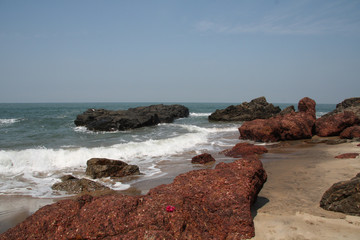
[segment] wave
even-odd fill
[[[0,150],[0,186],[0,194],[27,194],[39,197],[49,196],[52,192],[50,186],[58,180],[61,175],[83,172],[85,171],[87,160],[94,157],[99,157],[122,160],[130,164],[135,164],[140,167],[140,171],[149,176],[160,173],[160,171],[156,166],[157,162],[165,158],[171,159],[171,155],[180,154],[193,148],[200,144],[206,143],[207,139],[206,132],[197,131],[170,138],[157,140],[148,140],[141,142],[132,142],[117,144],[111,146],[90,148],[84,147],[70,147],[57,149],[45,148],[38,148],[19,150]],[[115,188],[123,187],[120,183]]]
[[[190,115],[190,117],[207,117],[212,114],[210,113],[197,113],[191,112]]]
[[[7,126],[21,121],[22,119],[13,118],[11,119],[0,119],[0,126]]]

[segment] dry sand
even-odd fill
[[[326,211],[319,207],[319,203],[322,196],[325,191],[336,182],[350,179],[360,172],[360,158],[350,159],[336,159],[334,157],[340,154],[353,152],[360,153],[360,149],[355,142],[335,145],[321,144],[310,144],[303,141],[297,141],[288,146],[274,149],[264,156],[264,167],[268,174],[268,179],[260,193],[258,200],[253,208],[255,231],[256,235],[252,240],[268,240],[272,239],[276,240],[307,239],[311,240],[348,239],[360,240],[360,217],[351,216],[340,213]]]
[[[333,157],[343,153],[354,152],[360,153],[360,149],[355,142],[335,145],[306,143],[306,141],[293,141],[283,143],[279,146],[269,147],[269,153],[263,155],[264,167],[268,174],[268,179],[258,198],[252,210],[254,218],[256,235],[252,240],[265,240],[272,239],[276,240],[307,239],[315,240],[344,239],[360,239],[360,217],[351,216],[323,210],[319,206],[319,202],[323,194],[330,186],[336,182],[350,179],[360,172],[360,158],[350,159],[337,159]],[[57,199],[39,199],[22,196],[0,196],[0,233],[25,219],[29,215],[44,205],[52,203]],[[173,178],[180,173],[198,168],[190,164],[188,159],[177,167],[165,164],[162,170],[169,173],[165,176],[145,182],[139,182],[129,189],[127,194],[145,194],[149,188],[172,182]],[[214,157],[219,161],[229,161],[229,159],[221,159],[219,155]]]

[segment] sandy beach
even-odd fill
[[[268,179],[260,193],[257,201],[252,210],[254,218],[256,235],[253,240],[280,239],[360,239],[360,217],[351,216],[334,212],[326,211],[319,207],[319,202],[323,194],[330,186],[336,182],[350,179],[360,172],[360,159],[337,159],[333,157],[343,153],[360,152],[360,147],[357,146],[358,142],[353,142],[338,144],[313,143],[309,140],[283,142],[277,145],[268,146],[269,153],[263,155],[262,159],[264,167],[268,174]],[[39,208],[54,202],[58,199],[41,199],[19,196],[1,196],[0,221],[0,233],[20,222]],[[187,161],[181,164],[179,168],[172,168],[164,163],[163,171],[168,172],[164,177],[134,184],[131,188],[123,193],[130,194],[145,194],[150,187],[171,182],[174,177],[182,172],[198,168]],[[219,160],[221,154],[214,157]],[[228,161],[229,159],[224,158],[220,160]],[[312,139],[317,141],[316,137]]]
[[[358,217],[327,211],[319,207],[319,203],[322,196],[325,191],[336,182],[350,179],[360,172],[360,159],[336,159],[335,156],[345,153],[360,153],[360,147],[357,146],[358,142],[331,145],[322,143],[314,144],[306,143],[306,141],[297,141],[293,142],[286,142],[284,147],[270,149],[269,153],[264,155],[264,166],[268,175],[268,179],[258,197],[258,200],[253,208],[254,221],[256,234],[253,240],[288,239],[330,240],[331,239],[360,239],[360,217]]]

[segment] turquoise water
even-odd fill
[[[157,103],[34,103],[30,104],[0,104],[0,194],[15,194],[30,195],[40,197],[48,197],[53,195],[51,185],[58,181],[58,177],[66,173],[78,175],[85,170],[87,160],[93,157],[103,157],[122,160],[130,164],[139,165],[141,172],[148,176],[155,176],[161,174],[161,170],[156,165],[164,159],[170,161],[193,154],[199,154],[205,152],[214,153],[230,147],[238,142],[239,133],[237,129],[242,123],[214,123],[207,120],[208,115],[218,109],[222,109],[236,103],[180,103],[190,108],[190,117],[179,119],[172,123],[126,131],[110,132],[91,132],[82,127],[76,127],[73,122],[77,115],[90,108],[100,108],[116,110],[149,105]],[[320,116],[334,109],[335,104],[317,104],[317,114]],[[108,183],[113,189],[123,189],[129,186],[116,181],[116,183]],[[274,104],[283,108],[292,104]]]

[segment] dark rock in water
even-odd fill
[[[93,178],[112,177],[117,178],[126,176],[131,175],[136,175],[140,174],[139,167],[135,165],[129,165],[126,163],[118,160],[114,160],[103,158],[93,158],[87,161],[87,163],[86,175],[87,175]]]
[[[211,155],[207,153],[203,153],[203,154],[198,155],[192,158],[192,159],[191,163],[198,164],[205,164],[210,162],[214,162],[216,161]]]
[[[320,205],[323,209],[332,211],[341,212],[346,214],[360,216],[360,172],[357,176],[347,181],[343,181],[336,183],[327,190],[322,197],[321,202],[320,200]]]
[[[342,159],[355,158],[360,155],[358,154],[360,153],[343,153],[345,154],[341,154],[335,157],[336,158]]]
[[[266,173],[259,159],[246,160],[241,159],[231,163],[220,163],[213,169],[198,170],[179,175],[171,184],[159,186],[150,190],[148,194],[143,196],[108,195],[97,197],[86,195],[76,199],[58,201],[57,203],[43,207],[17,226],[0,235],[0,239],[136,239],[248,239],[254,236],[254,225],[251,213],[250,206],[255,200],[267,177]],[[169,205],[173,211],[167,211]]]
[[[278,115],[269,119],[258,119],[251,121],[243,123],[239,130],[241,139],[247,139],[256,141],[267,142],[274,142],[282,140],[293,140],[311,138],[313,135],[313,128],[315,124],[316,118],[316,112],[315,108],[316,104],[314,100],[306,97],[300,100],[298,106],[299,112],[291,112],[287,114],[283,115]]]
[[[241,104],[236,106],[232,105],[222,110],[217,110],[207,118],[211,121],[248,121],[256,119],[265,119],[274,116],[282,110],[278,107],[275,107],[274,105],[267,102],[265,97],[260,97],[253,100],[249,103],[245,102]]]
[[[323,116],[325,117],[336,114],[341,113],[347,111],[354,112],[357,117],[360,118],[360,98],[358,97],[354,98],[352,98],[346,99],[342,102],[336,105],[336,109],[329,113]]]
[[[86,192],[109,190],[111,189],[101,184],[84,178],[80,179],[76,178],[71,175],[66,175],[61,178],[62,182],[58,183],[55,183],[52,187],[53,190],[61,191],[65,191],[71,194],[76,194]]]
[[[245,143],[237,143],[233,148],[229,149],[227,149],[221,152],[222,153],[226,156],[237,158],[240,157],[246,157],[250,155],[260,155],[268,152],[268,151],[265,147],[261,146],[257,146],[253,144]]]
[[[360,126],[351,126],[353,127],[349,127],[345,129],[345,130],[340,133],[340,137],[343,138],[347,139],[360,138]]]
[[[131,108],[127,110],[120,110],[116,111],[101,109],[90,109],[79,115],[74,122],[76,126],[85,126],[87,129],[97,131],[107,131],[126,130],[148,126],[153,126],[162,123],[169,123],[178,118],[189,117],[189,109],[181,105],[166,105],[160,104],[158,105],[153,105],[146,107]]]
[[[317,135],[322,137],[331,136],[339,136],[341,132],[347,128],[355,125],[359,123],[360,123],[360,120],[354,112],[348,111],[338,113],[329,115],[325,115],[320,118],[316,120],[315,127]]]

